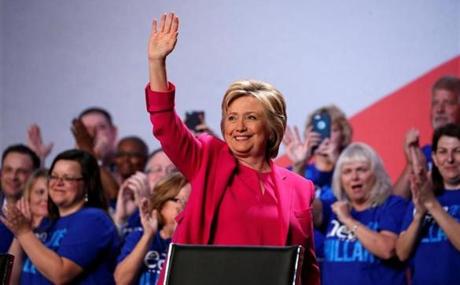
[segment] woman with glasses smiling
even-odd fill
[[[96,159],[86,152],[79,150],[69,150],[61,153],[54,159],[49,172],[49,209],[50,225],[44,234],[46,234],[43,243],[33,233],[30,221],[15,207],[8,207],[3,221],[14,234],[27,256],[22,269],[20,280],[21,284],[73,283],[84,284],[114,284],[112,273],[119,243],[116,229],[108,214],[106,213],[107,205],[101,186],[99,169]]]

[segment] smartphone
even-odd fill
[[[320,134],[321,136],[321,140],[323,140],[326,138],[330,138],[331,132],[331,120],[330,115],[326,112],[321,112],[323,113],[318,113],[314,115],[313,114],[312,123],[312,127],[313,125],[312,131]]]
[[[205,121],[205,115],[204,111],[192,111],[190,112],[186,112],[185,117],[185,123],[188,128],[193,131],[197,131],[196,128],[199,125],[204,123]]]

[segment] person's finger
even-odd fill
[[[297,126],[294,126],[294,133],[295,139],[297,142],[301,142],[301,138],[299,130]]]
[[[153,19],[152,23],[151,36],[152,38],[154,34],[158,33],[158,23],[156,19]]]
[[[171,32],[173,32],[177,33],[177,32],[179,28],[179,18],[175,15],[173,15],[173,18],[171,28]]]
[[[166,17],[164,31],[166,33],[170,33],[171,31],[172,24],[174,15],[173,13],[168,13]]]
[[[165,23],[167,14],[166,13],[162,15],[160,19],[160,21],[159,32],[163,32],[162,33],[165,31]]]

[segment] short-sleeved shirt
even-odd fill
[[[404,273],[404,264],[397,261],[396,257],[390,260],[383,260],[377,257],[367,250],[351,230],[345,225],[341,223],[333,212],[329,211],[331,217],[326,217],[329,221],[324,247],[324,255],[322,280],[322,284],[326,285],[341,284],[360,284],[367,285],[406,284]],[[351,216],[362,224],[375,232],[388,231],[399,234],[401,227],[402,219],[407,207],[407,203],[404,199],[394,196],[389,196],[383,204],[361,211],[351,210]]]
[[[78,211],[68,216],[62,217],[57,220],[51,225],[46,233],[42,238],[46,247],[56,252],[59,256],[64,257],[74,262],[82,268],[83,272],[76,280],[72,280],[72,284],[114,284],[113,273],[115,265],[115,259],[118,254],[119,240],[117,231],[109,216],[104,211],[94,208],[83,208]],[[20,279],[21,284],[52,284],[37,269],[28,257],[24,261]]]
[[[166,259],[168,249],[171,239],[163,239],[161,236],[159,231],[157,231],[147,253],[144,258],[141,268],[140,276],[138,278],[133,284],[146,285],[156,285],[162,268]],[[117,259],[118,263],[122,262],[134,249],[141,238],[143,234],[143,231],[135,230],[137,231],[133,231],[126,237],[125,242]]]
[[[411,263],[413,285],[446,284],[460,284],[460,251],[456,249],[448,239],[445,233],[436,222],[431,215],[427,214],[424,219],[420,233],[420,240],[413,252]],[[448,214],[454,218],[459,224],[460,220],[460,189],[456,190],[446,190],[436,198]],[[414,206],[410,203],[405,216],[402,229],[406,230],[413,220]]]

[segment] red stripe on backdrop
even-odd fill
[[[390,176],[395,181],[404,167],[405,161],[403,150],[403,144],[406,131],[413,127],[419,129],[421,134],[421,144],[430,143],[432,131],[430,119],[430,111],[431,87],[438,78],[444,75],[453,75],[460,76],[460,56],[458,56],[437,67],[406,85],[376,102],[370,106],[354,115],[350,119],[353,127],[354,135],[354,141],[358,141],[365,142],[375,148],[382,158]],[[276,163],[282,166],[286,166],[291,163],[285,154],[277,159]]]

